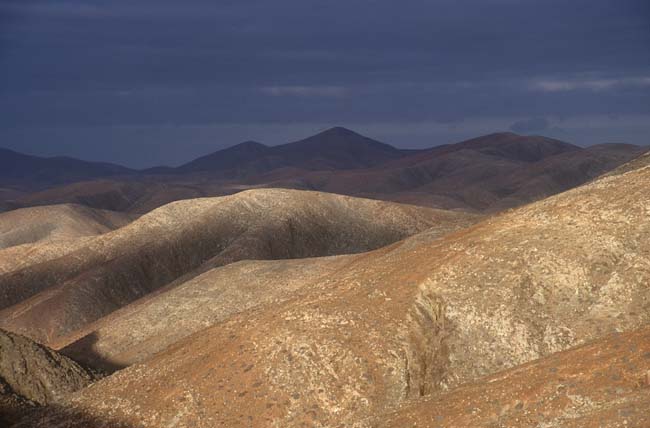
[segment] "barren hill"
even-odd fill
[[[284,301],[296,298],[308,291],[314,282],[327,281],[330,275],[347,267],[362,255],[339,256],[284,260],[262,261],[243,261],[212,269],[170,289],[164,289],[146,296],[96,321],[85,328],[55,342],[52,346],[67,355],[90,366],[109,371],[143,361],[181,339],[236,314],[262,305],[275,306]],[[133,330],[134,325],[140,326]]]
[[[436,394],[482,377],[573,347],[616,331],[632,331],[650,323],[650,224],[647,220],[650,203],[650,167],[642,165],[536,203],[503,214],[443,237],[425,232],[358,257],[348,266],[310,284],[301,296],[270,306],[263,305],[235,315],[179,341],[145,361],[120,371],[90,387],[67,402],[69,409],[149,427],[178,426],[353,426],[366,418],[390,411],[410,399]],[[84,427],[83,421],[69,421],[55,426],[56,412],[47,426]]]
[[[95,375],[68,358],[57,353],[22,336],[0,330],[0,423],[8,423],[14,421],[20,414],[38,404],[43,405],[58,401],[68,394],[86,386],[96,379]]]
[[[172,203],[143,216],[124,227],[92,239],[61,257],[30,265],[0,276],[0,301],[5,310],[0,313],[0,325],[42,341],[48,341],[77,329],[142,296],[179,279],[187,280],[208,269],[244,259],[285,259],[361,252],[380,247],[429,228],[441,234],[475,221],[475,217],[464,214],[321,193],[266,189],[244,192],[229,197],[197,199]]]
[[[84,206],[72,204],[33,207],[16,210],[0,214],[0,250],[6,248],[18,245],[41,242],[67,240],[81,237],[98,235],[123,226],[132,220],[132,216],[122,213],[94,209]]]
[[[5,202],[6,208],[11,209],[34,206],[73,203],[100,209],[143,214],[168,203],[178,200],[221,195],[220,186],[215,188],[208,183],[192,182],[187,183],[183,180],[175,182],[158,179],[144,179],[140,177],[129,179],[101,179],[85,181],[81,181],[26,194]]]
[[[339,170],[369,167],[406,156],[410,152],[397,149],[391,146],[371,139],[341,127],[335,127],[300,141],[271,147],[254,142],[246,142],[197,159],[178,168],[178,172],[209,172],[230,178],[245,178],[280,168],[293,167],[309,170]]]

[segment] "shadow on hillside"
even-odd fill
[[[74,342],[59,350],[60,353],[78,362],[86,367],[98,370],[107,374],[111,374],[126,367],[126,365],[117,363],[108,358],[99,354],[95,349],[95,345],[99,339],[96,332],[92,332]]]
[[[134,424],[121,421],[116,418],[103,415],[94,415],[82,409],[74,409],[63,405],[53,404],[48,406],[39,407],[25,413],[19,418],[8,425],[1,425],[10,428],[143,428],[142,424]]]

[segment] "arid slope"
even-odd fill
[[[69,409],[149,427],[182,426],[208,427],[213,426],[246,427],[353,426],[366,418],[390,411],[410,399],[440,393],[481,377],[573,347],[617,331],[632,331],[650,322],[650,192],[650,165],[641,164],[630,170],[506,213],[444,237],[424,233],[355,258],[346,268],[329,274],[327,280],[312,282],[303,296],[268,307],[262,306],[234,315],[223,322],[189,336],[143,362],[120,371],[79,393],[67,402]],[[56,421],[56,413],[48,426],[82,427],[84,421]]]
[[[375,417],[361,426],[374,428],[441,427],[454,428],[477,427],[516,427],[520,428],[561,427],[594,427],[607,428],[630,427],[642,428],[650,426],[650,327],[645,327],[633,332],[613,335],[567,351],[554,354],[548,357],[481,379],[476,382],[456,389],[448,394],[423,399],[407,404],[396,412]]]
[[[244,192],[229,197],[197,199],[172,203],[143,216],[123,228],[94,238],[62,257],[24,267],[0,276],[0,305],[8,309],[0,312],[0,326],[44,342],[66,334],[182,277],[186,280],[208,269],[244,259],[286,259],[362,252],[383,246],[429,228],[441,235],[476,220],[474,216],[412,206],[313,192],[266,189]]]
[[[261,305],[275,306],[284,301],[296,298],[308,292],[312,284],[327,281],[330,275],[345,268],[361,255],[337,256],[286,260],[260,261],[243,261],[212,269],[168,290],[164,289],[146,296],[131,304],[100,319],[81,330],[52,344],[55,349],[66,346],[61,352],[88,365],[108,371],[143,361],[181,339],[238,313]]]
[[[34,207],[20,209],[0,214],[0,250],[17,245],[53,241],[68,240],[82,237],[99,235],[126,225],[134,218],[127,214],[103,210],[99,210],[76,204],[59,205]]]
[[[41,405],[50,404],[58,401],[68,394],[86,386],[96,379],[96,375],[90,372],[68,358],[57,353],[22,336],[0,330],[0,423],[7,423],[15,421],[22,412],[31,408],[37,404]]]

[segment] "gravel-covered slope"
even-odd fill
[[[78,394],[66,403],[70,409],[151,427],[229,426],[240,427],[356,426],[367,418],[390,411],[409,400],[446,391],[488,375],[588,342],[613,332],[638,329],[650,321],[650,166],[645,165],[503,214],[441,238],[425,233],[357,257],[348,267],[328,275],[327,281],[315,281],[302,297],[236,314],[222,322],[181,340],[147,360],[120,371]],[[50,426],[84,426],[76,421],[57,421],[54,413]]]
[[[34,342],[25,337],[0,330],[0,422],[8,423],[18,417],[23,411],[28,410],[38,405],[45,405],[55,403],[67,395],[88,385],[96,379],[96,375],[70,359],[48,348]]]
[[[47,342],[69,333],[125,305],[182,277],[187,280],[207,269],[246,259],[287,259],[363,252],[386,245],[427,229],[439,235],[475,222],[477,217],[465,214],[315,192],[269,189],[242,192],[228,197],[196,199],[172,203],[151,212],[124,227],[89,240],[67,254],[0,275],[0,307],[7,308],[0,312],[0,326],[25,334],[39,341]]]
[[[598,427],[603,428],[633,427],[642,428],[650,425],[650,329],[646,327],[632,332],[617,334],[496,374],[459,388],[447,394],[415,400],[392,413],[376,416],[361,426],[374,428],[439,427],[475,427],[560,428]]]
[[[127,214],[110,211],[94,209],[80,205],[69,204],[42,206],[18,209],[0,214],[0,250],[11,247],[26,244],[67,240],[83,237],[99,235],[121,227],[129,223],[135,217]]]

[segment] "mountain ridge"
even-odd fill
[[[103,162],[86,161],[66,156],[44,157],[29,155],[5,148],[0,148],[0,179],[4,184],[21,183],[27,183],[35,185],[70,182],[76,180],[130,174],[136,171],[120,165]]]
[[[232,194],[246,189],[271,187],[321,191],[408,203],[437,208],[492,212],[530,202],[580,185],[634,158],[649,148],[624,144],[600,144],[584,148],[548,137],[519,135],[509,132],[494,133],[455,143],[419,150],[398,149],[341,127],[334,127],[302,140],[271,147],[251,140],[200,157],[179,167],[154,167],[123,176],[97,178],[53,186],[37,191],[25,191],[9,186],[1,193],[0,210],[9,210],[28,206],[67,203],[79,203],[95,208],[138,213],[143,213],[174,200]]]
[[[285,167],[298,167],[306,169],[352,169],[371,166],[407,155],[408,153],[389,145],[372,139],[342,127],[333,127],[304,139],[280,145],[270,146],[251,141],[238,144],[206,155],[175,168],[177,172],[222,172],[229,178],[241,176],[252,172],[257,174]]]

